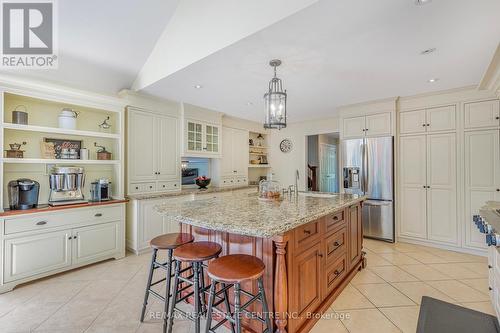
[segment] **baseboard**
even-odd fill
[[[401,242],[431,247],[458,252],[486,257],[488,253],[486,249],[485,250],[468,248],[449,245],[437,243],[431,241],[419,240],[400,236],[397,238],[397,242]]]

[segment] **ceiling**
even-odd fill
[[[263,96],[273,72],[268,63],[269,59],[280,58],[284,63],[277,71],[289,93],[288,112],[290,122],[333,116],[338,106],[389,97],[410,95],[478,84],[491,59],[500,39],[500,0],[434,0],[427,5],[416,6],[413,0],[320,0],[314,3],[223,48],[146,86],[142,91],[164,98],[182,101],[223,112],[238,117],[258,121],[263,119]],[[9,71],[25,76],[37,78],[102,93],[115,93],[122,89],[131,87],[178,8],[179,0],[127,0],[59,1],[59,70]],[[424,56],[419,53],[428,48],[436,48],[435,52]],[[428,79],[438,77],[439,81],[429,84]],[[201,90],[193,87],[198,84],[202,85]],[[201,28],[193,24],[193,31]]]

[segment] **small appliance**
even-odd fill
[[[60,128],[69,129],[76,129],[77,125],[77,118],[79,114],[79,112],[72,110],[74,109],[68,108],[63,108],[60,113],[58,117],[59,126]]]
[[[38,182],[28,179],[22,178],[24,179],[13,180],[8,183],[9,207],[12,210],[23,210],[35,208],[38,206],[39,190],[40,186]]]
[[[96,202],[104,201],[108,201],[111,200],[111,183],[108,179],[104,178],[101,178],[91,183],[91,190],[90,188],[91,196],[91,201]]]
[[[75,204],[88,202],[84,199],[83,190],[85,179],[84,169],[82,167],[66,166],[63,167],[59,166],[55,166],[52,170],[49,176],[50,191],[49,200],[49,205],[53,206]]]

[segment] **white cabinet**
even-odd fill
[[[489,101],[483,101],[479,102],[465,103],[464,108],[464,126],[466,129],[473,128],[491,127],[495,127],[500,125],[500,100],[491,100]]]
[[[400,138],[400,184],[401,188],[400,195],[400,235],[415,238],[425,239],[452,244],[458,244],[458,227],[456,209],[457,196],[456,191],[456,133],[451,133],[441,134],[422,135],[412,136],[404,136]]]
[[[485,248],[484,235],[479,232],[472,222],[472,216],[479,213],[479,208],[483,206],[486,201],[495,200],[500,200],[500,139],[499,130],[479,130],[475,131],[465,132],[465,213],[465,223],[466,227],[465,238],[465,245],[469,247],[478,248]]]
[[[51,232],[10,239],[5,240],[4,245],[5,256],[4,269],[5,276],[3,282],[5,283],[64,268],[71,266],[71,239],[72,235],[70,230],[62,230],[64,231]]]
[[[392,134],[391,127],[392,129],[391,117],[391,113],[387,112],[388,113],[383,113],[357,117],[347,118],[343,118],[343,132],[342,134],[343,138],[372,137],[377,136],[391,136]]]
[[[125,254],[125,219],[124,203],[120,203],[89,208],[82,208],[66,209],[49,213],[39,213],[9,217],[6,221],[1,219],[0,223],[17,224],[21,225],[16,229],[4,230],[0,237],[3,254],[3,277],[0,281],[0,292],[11,290],[18,284],[87,264],[111,258],[122,258]],[[39,225],[40,221],[47,222]],[[65,223],[56,223],[63,220]]]
[[[184,153],[188,155],[197,156],[207,156],[216,157],[220,156],[221,150],[220,144],[221,142],[221,129],[220,125],[189,119],[185,119],[184,130],[185,135],[184,140],[185,143],[184,148]]]
[[[243,186],[248,184],[247,178],[248,176],[248,161],[249,147],[248,143],[249,137],[249,133],[247,130],[235,129],[236,128],[223,127],[222,130],[223,135],[222,146],[222,158],[213,161],[213,177],[214,185],[223,187],[228,186]]]
[[[400,113],[399,124],[400,134],[416,134],[430,132],[454,131],[456,128],[456,108],[453,104],[449,106],[444,106],[412,111],[402,112]]]
[[[146,192],[163,191],[166,189],[157,182],[168,180],[176,182],[174,189],[180,189],[180,161],[179,132],[179,120],[174,117],[147,112],[129,107],[128,112],[128,194]]]

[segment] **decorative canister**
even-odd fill
[[[67,108],[63,108],[60,113],[58,117],[59,125],[60,128],[69,129],[76,129],[77,119],[79,112],[72,110],[74,109]]]
[[[28,115],[26,106],[22,105],[19,105],[15,107],[15,108],[12,112],[12,123],[16,124],[20,124],[27,125],[28,123]],[[21,111],[17,109],[21,108],[25,111]]]
[[[80,159],[84,160],[88,160],[89,158],[89,150],[87,148],[84,148],[80,149]]]

